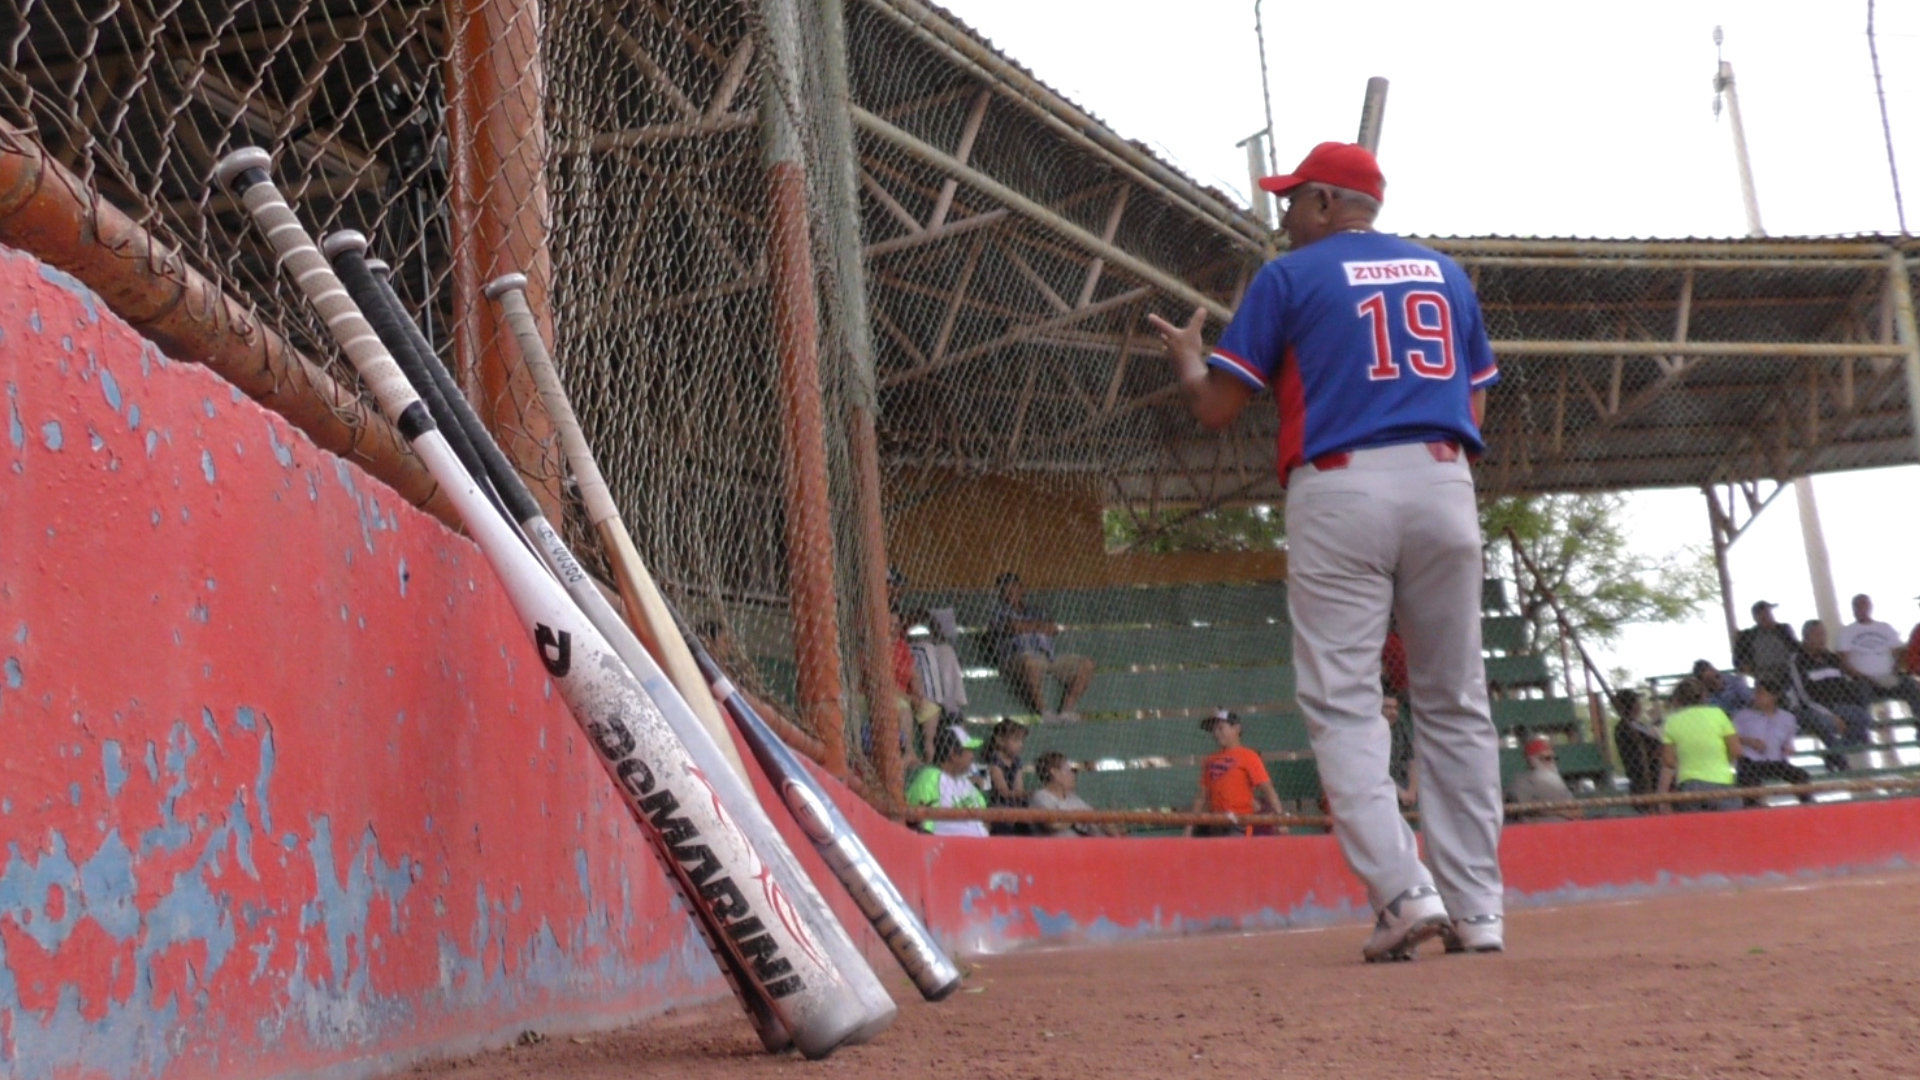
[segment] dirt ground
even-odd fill
[[[924,1005],[903,981],[890,986],[903,1008],[893,1028],[870,1045],[843,1050],[822,1063],[767,1056],[731,1006],[663,1017],[628,1030],[588,1037],[554,1036],[534,1045],[417,1068],[435,1080],[627,1080],[632,1077],[721,1078],[817,1075],[837,1078],[934,1077],[949,1080],[1052,1080],[1221,1074],[1396,1080],[1424,1077],[1635,1078],[1914,1077],[1920,1073],[1920,874],[1895,874],[1817,884],[1516,912],[1509,919],[1506,955],[1446,957],[1434,943],[1414,963],[1370,966],[1359,962],[1364,928],[1203,937],[1102,948],[1026,952],[975,961],[963,991],[940,1005]]]

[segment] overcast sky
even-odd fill
[[[1349,6],[1263,0],[1278,157],[1284,170],[1317,141],[1354,138],[1367,77],[1385,76],[1391,84],[1379,152],[1390,187],[1380,227],[1409,234],[1619,237],[1739,236],[1746,232],[1727,118],[1713,114],[1714,26],[1725,28],[1724,56],[1734,66],[1764,226],[1773,235],[1893,233],[1899,229],[1865,34],[1866,0],[1808,2],[1621,0],[1606,5],[1382,0]],[[947,7],[1046,82],[1128,138],[1141,140],[1196,179],[1244,196],[1249,186],[1244,151],[1233,145],[1265,125],[1251,0],[1189,0],[1179,5],[1122,0],[947,0]],[[1904,630],[1920,618],[1920,467],[1819,477],[1816,488],[1843,609],[1854,591],[1874,593],[1880,617]],[[1882,0],[1876,13],[1880,59],[1910,228],[1920,223],[1920,1]],[[1788,491],[1733,549],[1734,593],[1742,614],[1755,598],[1780,602],[1783,620],[1814,615],[1797,511]],[[1635,631],[1611,659],[1641,676],[1680,670],[1698,655],[1726,660],[1723,620],[1716,606],[1688,624]],[[1696,490],[1636,494],[1631,508],[1637,537],[1652,552],[1707,540],[1705,502]]]

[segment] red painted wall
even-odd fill
[[[510,1037],[525,1027],[611,1023],[725,992],[711,961],[672,904],[651,855],[615,808],[599,766],[551,689],[477,551],[195,365],[168,362],[65,275],[0,248],[0,816],[0,1058],[9,1077],[263,1076],[349,1063],[368,1073],[427,1049]]]
[[[725,994],[717,975],[543,673],[478,551],[194,365],[168,362],[68,277],[0,247],[0,796],[0,1059],[9,1077],[264,1077],[326,1069],[343,1077],[388,1071],[415,1057],[505,1041],[524,1028],[560,1031],[614,1023]],[[963,951],[1363,919],[1363,896],[1328,837],[1214,840],[936,839],[890,824],[841,788],[839,802],[940,938]],[[1503,844],[1512,903],[1558,902],[1905,865],[1920,854],[1920,799],[1782,810],[1514,827]],[[890,964],[784,815],[775,816],[875,962]]]

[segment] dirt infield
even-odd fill
[[[1447,957],[1432,945],[1416,963],[1375,967],[1358,963],[1363,928],[1198,938],[1066,951],[1038,951],[977,961],[962,993],[940,1006],[923,1006],[904,984],[891,987],[904,1006],[897,1025],[873,1045],[842,1051],[823,1064],[767,1057],[730,1007],[662,1019],[614,1034],[565,1038],[414,1070],[440,1080],[715,1078],[817,1074],[839,1078],[946,1077],[968,1080],[1152,1077],[1224,1073],[1373,1080],[1425,1077],[1602,1078],[1709,1077],[1908,1077],[1920,1075],[1920,872],[1799,886],[1670,896],[1645,901],[1517,912],[1509,920],[1510,953],[1499,956]]]

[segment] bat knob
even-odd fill
[[[376,258],[365,259],[365,267],[371,273],[379,277],[388,277],[391,273],[391,267],[383,260]]]
[[[361,232],[354,230],[342,230],[326,235],[321,244],[321,249],[328,259],[332,260],[345,253],[364,254],[368,247],[367,237]]]
[[[482,292],[488,300],[496,300],[509,291],[525,291],[528,286],[528,279],[524,274],[516,272],[502,275],[487,285]]]
[[[257,147],[246,147],[234,151],[223,157],[215,167],[214,178],[218,189],[239,191],[242,186],[238,182],[255,169],[264,173],[271,168],[272,157],[266,149]]]

